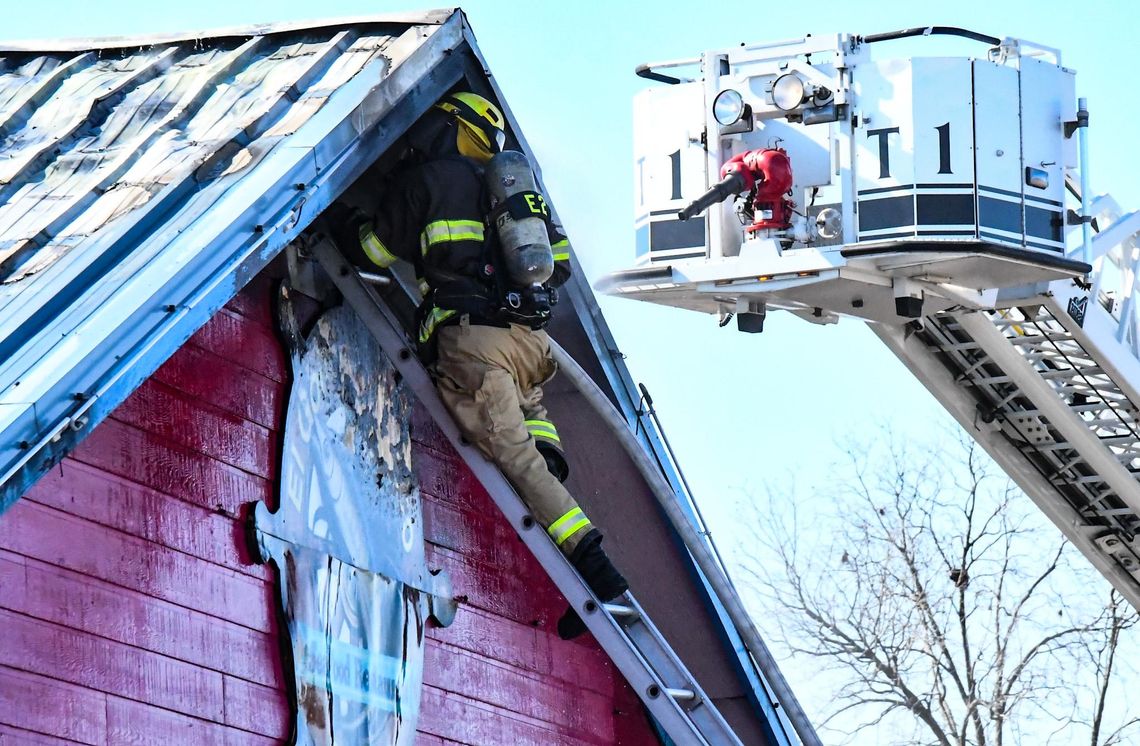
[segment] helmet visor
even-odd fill
[[[468,130],[468,139],[482,140],[489,151],[502,153],[506,139],[503,115],[497,107],[485,98],[472,93],[461,92],[453,94],[434,106],[453,115],[463,128]]]
[[[463,119],[457,118],[458,128],[456,145],[460,154],[474,159],[483,163],[487,162],[496,152],[500,152],[501,148],[495,149],[499,142],[497,138],[493,141],[489,139],[488,134],[484,129],[471,124]]]

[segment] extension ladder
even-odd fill
[[[679,746],[691,744],[729,745],[742,743],[629,591],[611,603],[599,603],[581,577],[536,522],[497,466],[464,441],[439,397],[433,381],[410,347],[398,318],[372,288],[377,278],[350,265],[329,239],[319,238],[308,249],[364,323],[383,351],[470,469],[502,511],[518,534],[644,703],[663,731]]]

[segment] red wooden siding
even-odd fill
[[[239,295],[85,441],[78,450],[0,518],[0,744],[279,744],[292,730],[280,655],[274,582],[270,569],[251,563],[237,515],[242,505],[253,500],[273,500],[287,368],[271,319],[271,283],[264,276]],[[422,745],[616,744],[647,746],[657,743],[637,698],[589,636],[565,643],[553,631],[565,601],[422,410],[417,410],[413,458],[421,481],[429,565],[446,567],[462,604],[452,626],[428,631],[419,737]]]
[[[250,562],[237,513],[248,501],[271,498],[277,469],[277,433],[288,370],[273,329],[269,279],[259,279],[213,319],[62,463],[0,519],[0,744],[278,744],[292,729],[280,658],[272,573]]]

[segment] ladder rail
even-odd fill
[[[487,491],[542,566],[625,677],[663,730],[679,744],[740,744],[739,739],[628,591],[620,603],[633,606],[634,613],[616,617],[600,604],[575,569],[540,528],[498,467],[465,442],[439,396],[432,380],[408,344],[403,329],[388,308],[327,239],[320,239],[308,248],[372,334],[383,351],[452,444],[463,461]]]

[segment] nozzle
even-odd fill
[[[733,171],[726,176],[702,195],[678,212],[678,220],[685,221],[699,214],[711,206],[724,200],[733,195],[743,191],[748,188],[746,178],[738,171]]]

